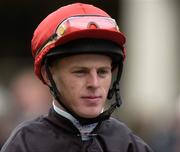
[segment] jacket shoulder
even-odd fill
[[[138,152],[153,152],[153,151],[141,138],[134,134],[132,130],[128,127],[127,126],[127,125],[120,121],[116,119],[111,117],[111,118],[103,123],[102,124],[101,129],[101,133],[104,138],[105,141],[106,139],[107,146],[110,142],[112,144],[108,146],[110,147],[114,147],[114,152],[115,151],[118,149],[122,149],[122,151],[127,152],[127,151]],[[116,147],[118,148],[115,149],[115,147]],[[112,142],[113,141],[115,142]]]
[[[23,122],[20,124],[14,129],[9,137],[3,146],[0,152],[26,152],[25,149],[27,149],[27,139],[32,137],[31,136],[36,132],[40,132],[42,130],[46,130],[48,129],[48,125],[46,125],[46,120],[45,122],[44,116],[37,118],[33,120]]]

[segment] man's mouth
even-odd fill
[[[102,98],[102,96],[82,96],[81,98],[88,103],[93,104],[100,102]]]

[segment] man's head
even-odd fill
[[[111,60],[108,56],[96,54],[81,54],[77,55],[69,56],[56,61],[51,69],[51,73],[54,81],[60,93],[60,99],[63,103],[63,104],[67,106],[71,109],[78,115],[85,118],[91,118],[96,117],[102,112],[107,96],[110,87],[112,74],[111,73]],[[44,76],[46,75],[46,71],[43,69]],[[46,82],[48,82],[48,78],[45,76]]]
[[[53,93],[56,100],[60,103],[62,107],[76,117],[85,118],[96,118],[101,113],[106,97],[112,98],[113,94],[116,93],[116,99],[119,100],[118,87],[118,83],[120,78],[122,67],[122,63],[125,57],[125,51],[124,47],[125,39],[124,35],[120,32],[116,22],[107,13],[100,9],[91,5],[79,3],[68,5],[59,9],[48,16],[42,21],[35,31],[32,41],[32,53],[35,59],[35,63],[34,65],[36,74],[44,83],[48,85]],[[111,71],[118,66],[118,75],[116,81],[113,85],[113,88],[109,91],[111,80]],[[79,71],[72,71],[73,67],[80,69]],[[107,111],[109,116],[109,112],[117,105],[113,105],[111,110]],[[75,102],[71,101],[73,96],[75,97]],[[91,110],[96,112],[90,114]],[[77,77],[82,74],[83,77]],[[89,81],[93,83],[89,85]],[[103,77],[100,76],[103,72]],[[86,75],[83,75],[84,71]],[[82,110],[83,108],[87,110]]]

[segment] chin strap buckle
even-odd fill
[[[115,85],[115,91],[114,89],[115,92],[116,104],[117,108],[118,106],[119,108],[122,103],[121,97],[119,91],[120,91],[119,86],[119,84],[117,82]]]
[[[112,99],[112,98],[115,92],[116,106],[119,107],[121,107],[119,106],[123,103],[122,102],[120,94],[119,90],[120,91],[119,87],[119,83],[118,82],[114,82],[112,89],[109,91],[108,95],[108,99]]]

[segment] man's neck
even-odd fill
[[[70,120],[79,131],[81,133],[81,137],[83,141],[85,141],[90,139],[90,136],[89,136],[93,130],[97,125],[99,123],[95,123],[87,125],[82,126],[77,119],[72,116],[72,115],[65,111],[57,105],[55,101],[53,101],[53,107],[55,111],[55,112],[69,120]]]

